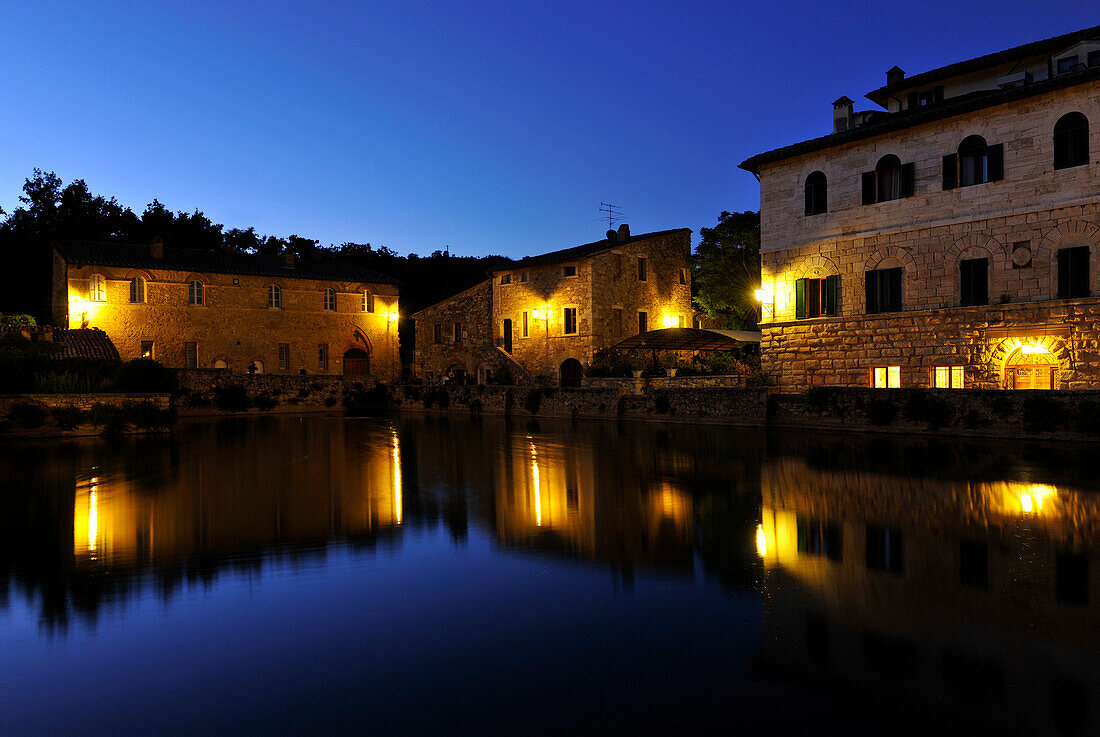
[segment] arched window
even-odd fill
[[[881,202],[901,198],[901,161],[896,155],[890,154],[880,158],[875,168],[877,183],[877,200]]]
[[[269,308],[281,308],[281,288],[277,285],[273,284],[269,286],[268,295],[268,304]]]
[[[327,311],[336,311],[336,292],[330,288],[325,290],[324,299],[324,309]]]
[[[204,285],[201,281],[195,280],[190,282],[189,289],[189,301],[191,305],[201,306],[205,304],[205,298]]]
[[[144,303],[146,300],[146,285],[145,278],[140,277],[135,277],[130,280],[130,303]]]
[[[977,134],[964,139],[955,153],[943,156],[943,190],[1003,180],[1003,144],[987,145],[985,139]]]
[[[102,302],[106,301],[106,280],[101,274],[94,274],[90,277],[89,286],[89,300],[93,302]]]
[[[1060,169],[1089,164],[1088,137],[1088,120],[1084,115],[1078,112],[1072,112],[1061,117],[1055,125],[1053,134],[1054,150],[1054,169]]]
[[[363,291],[363,311],[367,313],[375,313],[375,308],[374,295],[369,291]]]
[[[816,215],[827,211],[827,181],[825,175],[819,171],[815,171],[808,176],[805,183],[805,215]]]

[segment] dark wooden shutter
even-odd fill
[[[891,311],[900,311],[902,308],[902,294],[903,272],[903,268],[894,268],[889,270],[888,278],[889,280],[889,296],[888,309]]]
[[[918,106],[918,93],[914,92],[910,92],[908,96],[908,110],[915,110]]]
[[[796,319],[805,319],[807,315],[806,312],[806,279],[802,278],[795,281],[795,295]]]
[[[1070,297],[1072,292],[1071,270],[1072,264],[1070,249],[1061,249],[1057,251],[1058,271],[1058,298],[1062,299]]]
[[[867,313],[877,313],[879,310],[878,304],[877,283],[877,272],[872,270],[865,272],[865,309]]]
[[[944,86],[940,85],[933,88],[933,102],[936,104],[941,104],[944,100]]]
[[[1074,266],[1073,271],[1073,297],[1088,297],[1090,292],[1089,283],[1089,247],[1085,246],[1072,249]]]
[[[825,280],[824,312],[828,316],[836,316],[838,313],[839,297],[840,296],[839,289],[840,275],[829,275]]]
[[[973,262],[969,260],[960,261],[960,306],[969,306],[973,304],[973,283],[972,272]]]
[[[901,170],[900,193],[901,198],[908,197],[913,195],[915,190],[915,163],[907,163],[902,165]]]
[[[876,173],[873,171],[862,173],[862,205],[874,204],[876,201]]]
[[[957,154],[952,153],[943,157],[943,167],[942,174],[943,190],[950,190],[957,187],[957,175],[958,171]]]
[[[1003,168],[1003,144],[995,144],[987,148],[989,182],[998,181],[1004,179]]]
[[[983,305],[988,304],[988,259],[976,259],[974,267],[972,295],[974,300],[972,304],[979,305]]]

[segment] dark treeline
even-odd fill
[[[350,242],[323,247],[315,240],[295,234],[285,237],[258,234],[255,228],[227,228],[210,220],[202,211],[172,211],[156,198],[139,214],[113,197],[93,193],[82,178],[65,185],[54,173],[37,170],[25,181],[19,207],[9,214],[0,209],[0,248],[11,273],[20,277],[9,281],[10,287],[0,291],[0,312],[29,312],[42,321],[50,320],[51,240],[74,239],[121,243],[150,243],[159,236],[167,247],[222,250],[269,255],[293,253],[298,257],[345,258],[401,280],[402,314],[409,314],[484,280],[487,270],[508,260],[501,256],[454,257],[437,250],[429,256],[401,255],[384,246]]]

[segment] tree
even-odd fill
[[[694,302],[720,328],[729,329],[752,330],[757,329],[759,314],[754,292],[760,285],[760,251],[759,212],[749,211],[732,213],[724,211],[720,214],[718,225],[712,228],[700,228],[701,241],[690,261],[693,274]]]

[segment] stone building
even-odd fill
[[[545,379],[578,386],[585,365],[589,363],[594,352],[641,332],[664,327],[691,326],[693,315],[688,258],[691,249],[689,228],[632,235],[624,224],[601,241],[517,260],[491,272],[485,282],[415,314],[416,330],[416,362],[423,377],[429,379],[451,372],[476,376],[479,382],[506,365],[518,380]]]
[[[394,279],[353,264],[327,259],[297,259],[292,256],[263,256],[194,249],[166,248],[158,240],[150,246],[67,241],[54,244],[53,315],[56,325],[73,328],[99,328],[107,334],[123,360],[147,356],[173,368],[221,368],[243,373],[254,365],[256,372],[364,375],[388,382],[401,375],[397,333],[398,289]]]
[[[809,385],[1100,389],[1100,300],[1092,294],[1100,288],[1100,167],[1091,158],[1100,148],[1100,26],[908,76],[896,66],[887,72],[885,86],[866,94],[882,110],[857,112],[846,96],[833,103],[833,133],[752,157],[740,165],[761,181],[762,363],[783,390],[799,390]]]

